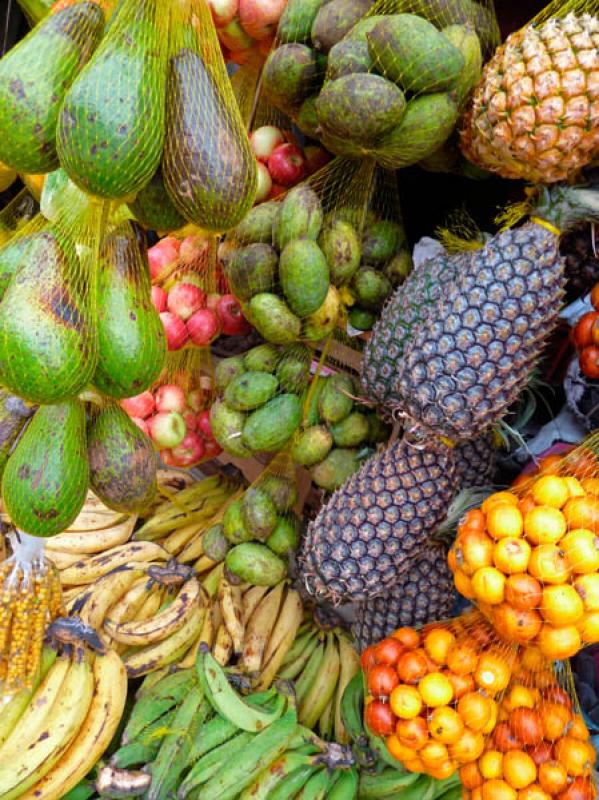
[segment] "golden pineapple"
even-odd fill
[[[536,183],[551,183],[569,178],[593,159],[599,151],[599,20],[591,15],[569,14],[562,19],[551,19],[539,26],[530,25],[508,37],[485,67],[461,132],[463,153],[473,162],[506,178],[524,179]]]

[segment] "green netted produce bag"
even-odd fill
[[[171,5],[167,91],[166,132],[162,162],[162,174],[170,197],[177,210],[188,220],[207,230],[222,232],[238,224],[253,204],[257,181],[256,163],[250,148],[242,117],[226,69],[208,6],[206,0],[186,0]]]
[[[498,42],[498,29],[491,5],[466,0],[426,3],[415,0],[379,0],[373,4],[366,0],[361,5],[351,0],[333,0],[325,4],[290,0],[280,23],[277,45],[266,62],[262,80],[263,90],[272,103],[293,118],[305,135],[316,136],[331,152],[352,158],[372,158],[389,169],[397,169],[418,162],[438,149],[454,130],[460,112],[480,77],[483,58]]]

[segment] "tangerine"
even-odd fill
[[[590,772],[595,762],[596,756],[594,749],[589,743],[575,738],[570,733],[565,737],[563,737],[556,742],[555,747],[556,760],[563,765],[570,776],[575,777],[582,776]]]
[[[577,625],[581,638],[585,645],[592,644],[599,642],[599,612],[586,612],[578,622]]]
[[[592,495],[588,495],[583,497],[574,497],[570,498],[564,507],[563,512],[569,529],[584,528],[595,532],[599,527],[599,498]]]
[[[535,747],[528,749],[529,754],[537,766],[538,767],[542,764],[553,759],[554,755],[553,751],[553,747],[551,743],[546,741],[543,741]]]
[[[581,484],[584,491],[585,492],[592,495],[599,495],[599,478],[589,477],[591,478],[586,478],[581,481]]]
[[[503,780],[499,779],[492,779],[485,782],[482,787],[482,800],[517,800],[517,792],[507,783]]]
[[[514,506],[517,506],[519,499],[514,493],[507,491],[501,491],[492,494],[484,500],[481,506],[481,510],[483,514],[488,515],[489,510],[494,506],[498,504],[506,504]]]
[[[521,746],[507,722],[499,722],[496,726],[493,735],[493,743],[496,750],[505,753],[511,750],[517,749]]]
[[[396,726],[396,735],[399,741],[404,746],[416,750],[423,746],[429,739],[428,727],[426,721],[423,717],[418,716],[410,719],[399,719]]]
[[[460,764],[476,761],[484,751],[485,743],[483,735],[479,732],[475,732],[465,728],[461,737],[455,744],[449,746],[449,751],[451,758],[456,760]]]
[[[457,712],[466,725],[472,730],[477,731],[482,731],[491,718],[493,701],[488,697],[479,692],[470,692],[459,699],[457,707]]]
[[[531,575],[543,583],[558,584],[567,582],[570,573],[569,564],[562,550],[554,544],[541,544],[533,549],[529,561],[528,570]]]
[[[416,757],[416,758],[410,760],[406,760],[403,762],[404,766],[408,771],[416,773],[423,773],[427,771],[426,767],[420,758]]]
[[[433,740],[429,740],[418,752],[418,756],[423,762],[427,768],[435,767],[449,760],[449,756],[447,748],[443,743]]]
[[[374,648],[374,652],[376,663],[389,666],[394,666],[397,662],[404,650],[403,646],[396,640],[390,637],[387,637],[376,644]]]
[[[454,573],[454,584],[458,592],[467,599],[474,599],[475,596],[470,579],[459,567]]]
[[[542,619],[536,611],[532,610],[519,610],[514,608],[507,603],[503,603],[494,607],[493,620],[496,628],[502,637],[508,641],[512,641],[523,644],[534,639],[538,634],[542,626]]]
[[[482,567],[474,573],[471,580],[472,588],[476,598],[487,604],[494,605],[503,602],[505,589],[505,576],[501,571],[494,567]]]
[[[564,735],[567,728],[570,724],[572,716],[569,708],[559,703],[549,701],[545,701],[540,706],[538,710],[541,717],[544,738],[550,741],[554,741]]]
[[[486,528],[486,519],[485,515],[481,509],[470,509],[460,518],[458,526],[458,535],[467,532],[484,532]]]
[[[559,509],[563,507],[569,498],[570,494],[565,479],[554,475],[545,475],[538,478],[535,482],[532,488],[532,495],[536,504],[540,506],[549,506]]]
[[[577,497],[584,496],[586,493],[580,481],[576,477],[568,476],[563,478],[567,485],[570,497]]]
[[[416,687],[399,684],[392,692],[390,696],[390,703],[391,709],[395,715],[401,719],[411,719],[419,715],[422,708],[422,698]]]
[[[501,705],[509,711],[519,708],[529,708],[531,709],[535,707],[536,698],[530,688],[526,686],[517,683],[513,683],[504,697]]]
[[[419,646],[420,642],[420,634],[414,628],[408,627],[401,627],[392,634],[392,638],[396,639],[408,649],[413,649]]]
[[[508,686],[511,675],[511,670],[505,659],[501,656],[492,652],[485,652],[480,657],[475,673],[475,683],[482,689],[493,695],[503,690]]]
[[[495,728],[498,720],[499,714],[499,708],[498,704],[494,701],[492,701],[492,711],[490,719],[481,732],[486,735],[491,734]]]
[[[553,796],[562,791],[567,784],[568,777],[566,769],[562,764],[555,760],[551,760],[539,766],[538,772],[539,782],[543,789]]]
[[[595,800],[596,796],[595,784],[591,778],[576,777],[572,783],[570,783],[566,789],[558,795],[557,800]]]
[[[474,789],[482,785],[484,779],[478,766],[475,762],[471,762],[460,767],[459,775],[462,785],[467,789]]]
[[[581,649],[582,645],[580,634],[576,626],[571,625],[556,627],[546,624],[544,624],[538,636],[538,643],[542,653],[551,660],[562,660],[572,657]]]
[[[537,711],[527,708],[517,708],[510,713],[509,722],[510,727],[513,733],[521,744],[527,746],[537,746],[543,739],[543,727],[541,717]]]
[[[539,670],[547,665],[547,660],[542,654],[538,647],[530,645],[521,651],[520,664],[523,669],[528,669],[534,671]]]
[[[472,644],[466,641],[457,641],[449,650],[447,656],[447,668],[457,675],[466,675],[474,672],[477,666],[479,658],[476,647]]]
[[[503,774],[502,766],[503,754],[497,750],[491,749],[484,752],[480,758],[478,764],[480,772],[484,779],[488,780],[496,778],[502,778]]]
[[[519,791],[517,796],[519,800],[552,800],[551,796],[546,792],[542,788],[537,782]]]
[[[542,596],[542,587],[539,581],[531,575],[525,573],[511,574],[507,579],[505,587],[505,600],[514,608],[520,610],[534,609],[540,607]]]
[[[399,658],[396,668],[397,673],[401,681],[408,684],[417,684],[420,679],[427,673],[428,667],[426,655],[423,650],[419,649],[405,652]]]
[[[435,708],[446,705],[453,700],[453,687],[447,676],[440,672],[430,672],[421,679],[418,685],[418,689],[425,705],[431,708]]]
[[[575,529],[568,532],[560,542],[560,546],[566,557],[573,572],[578,574],[594,572],[599,569],[599,540],[592,531],[585,529]]]
[[[568,731],[569,736],[582,741],[586,741],[590,739],[590,734],[586,725],[582,717],[578,715],[574,715],[571,721],[570,727]]]
[[[576,622],[583,616],[584,610],[583,602],[576,589],[569,585],[565,584],[559,585],[551,585],[544,588],[542,604],[540,610],[543,617],[546,621],[553,625],[568,625]]]
[[[433,738],[445,744],[454,744],[458,741],[464,730],[464,723],[462,718],[458,712],[447,706],[442,706],[435,709],[430,716],[428,722],[428,730]]]
[[[498,541],[493,550],[493,562],[496,567],[507,575],[526,572],[531,553],[531,548],[529,543],[524,539],[520,539],[512,537],[507,537]]]
[[[416,750],[404,746],[395,734],[392,734],[386,738],[385,742],[388,750],[393,757],[405,764],[406,761],[410,761],[416,759],[418,756]]]
[[[445,780],[450,777],[456,772],[457,766],[453,761],[448,760],[434,767],[429,767],[427,771],[430,776],[439,781]]]
[[[599,573],[587,573],[576,578],[573,585],[576,591],[580,596],[584,605],[585,611],[599,611]]]
[[[461,534],[456,541],[456,564],[469,576],[479,568],[492,565],[494,544],[492,539],[483,532],[470,532],[465,534]]]
[[[424,648],[428,656],[438,665],[445,665],[448,652],[455,642],[455,636],[451,631],[446,628],[436,628],[426,633],[424,640]]]
[[[488,533],[492,538],[497,540],[502,538],[509,537],[517,538],[522,535],[524,528],[524,520],[521,512],[517,504],[513,505],[504,503],[496,503],[488,509],[486,520]]]
[[[541,474],[557,474],[562,466],[563,455],[553,454],[541,458],[538,463],[538,469]]]
[[[566,532],[567,528],[566,520],[563,513],[560,510],[549,505],[538,505],[527,513],[524,522],[524,532],[528,540],[533,544],[537,545],[554,543],[560,540]]]
[[[515,789],[519,790],[524,788],[535,782],[537,775],[537,769],[535,764],[531,757],[525,752],[521,750],[510,750],[504,754],[502,763],[503,777],[507,783]]]

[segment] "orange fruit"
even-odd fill
[[[391,708],[394,714],[401,719],[411,719],[415,717],[420,713],[422,706],[422,699],[420,694],[415,687],[401,684],[394,688],[390,696],[390,702]]]
[[[428,669],[426,654],[421,649],[404,652],[399,658],[396,667],[397,674],[402,682],[410,684],[415,684],[427,673]]]
[[[499,779],[492,779],[485,782],[482,787],[482,800],[517,800],[517,792],[507,783],[503,780]]]
[[[541,652],[548,658],[552,660],[561,660],[572,657],[581,649],[582,645],[580,634],[576,626],[571,625],[556,627],[544,624],[538,636],[538,642]]]
[[[535,501],[530,493],[522,497],[518,503],[518,507],[524,519],[530,509],[535,508]]]
[[[507,579],[505,587],[505,600],[514,608],[520,610],[536,609],[540,606],[542,597],[542,587],[539,581],[531,575],[524,573],[510,575]]]
[[[483,777],[476,762],[471,762],[460,767],[459,775],[462,785],[467,789],[473,789],[482,785],[483,781]]]
[[[507,491],[501,491],[492,494],[484,500],[481,506],[481,511],[486,515],[488,515],[489,510],[494,506],[498,504],[506,504],[514,506],[517,506],[519,499],[514,493]]]
[[[411,649],[417,648],[420,643],[420,634],[414,628],[408,627],[400,627],[391,636],[401,642],[406,648]]]
[[[539,506],[549,506],[558,509],[562,508],[569,498],[570,494],[565,479],[554,475],[546,475],[538,478],[533,485],[531,491],[535,503]]]
[[[568,532],[560,542],[560,547],[563,551],[573,572],[576,573],[588,573],[597,571],[599,568],[599,541],[593,532],[587,529],[575,529]]]
[[[521,643],[523,644],[534,639],[538,634],[542,625],[542,619],[536,611],[532,610],[521,610],[515,609],[507,603],[503,603],[494,607],[493,619],[495,627],[501,636],[508,641]]]
[[[524,522],[522,514],[517,505],[509,505],[505,503],[496,503],[488,509],[486,521],[488,534],[495,540],[507,537],[518,537],[522,535],[524,528]]]
[[[455,744],[448,747],[451,758],[461,764],[475,761],[480,757],[484,750],[485,742],[482,734],[465,728],[461,737]]]
[[[457,568],[457,562],[456,557],[455,544],[448,552],[447,558],[447,562],[450,569],[454,573]]]
[[[447,666],[449,670],[457,675],[466,675],[475,671],[478,661],[478,651],[474,644],[467,641],[457,641],[449,650],[447,656]]]
[[[501,571],[494,567],[482,567],[475,572],[472,577],[471,582],[475,597],[483,602],[493,605],[503,602],[505,589],[505,576]]]
[[[453,687],[447,676],[440,672],[431,672],[423,677],[418,684],[418,689],[425,705],[430,708],[434,708],[446,705],[452,701],[453,697]]]
[[[563,459],[563,455],[553,454],[539,460],[538,467],[539,472],[543,474],[558,474],[562,466]]]
[[[502,763],[503,775],[504,780],[514,789],[522,789],[531,784],[536,780],[537,774],[536,766],[532,758],[525,752],[521,750],[511,750],[504,754]]]
[[[546,792],[542,788],[537,782],[519,791],[517,796],[518,800],[552,800],[551,796]]]
[[[435,628],[425,634],[424,643],[424,648],[428,656],[438,665],[445,665],[449,650],[453,645],[455,641],[455,636],[451,631],[446,628]]]
[[[448,760],[434,767],[429,767],[426,772],[432,777],[440,781],[448,778],[456,772],[457,766],[453,761]]]
[[[569,736],[582,741],[586,741],[590,738],[590,734],[584,720],[578,715],[574,715],[571,722],[571,726],[568,732]]]
[[[458,592],[467,599],[474,599],[475,596],[470,579],[461,569],[456,569],[454,573],[454,584]]]
[[[475,686],[474,679],[472,674],[462,675],[457,675],[449,670],[445,670],[444,673],[452,685],[455,699],[457,699],[467,692],[474,690]]]
[[[513,710],[510,714],[509,719],[509,724],[511,730],[522,746],[535,746],[541,743],[543,739],[543,727],[540,714],[536,710],[522,707]]]
[[[568,777],[567,772],[565,767],[557,761],[552,760],[543,764],[539,767],[538,774],[539,782],[542,788],[551,795],[557,794],[563,790],[567,784]]]
[[[418,756],[423,762],[427,768],[434,767],[439,765],[449,760],[449,756],[447,748],[443,743],[433,740],[429,740],[418,752]]]
[[[557,702],[546,701],[540,705],[538,709],[541,719],[543,730],[543,735],[546,740],[553,741],[563,736],[571,721],[571,711],[565,706]]]
[[[519,708],[528,708],[532,709],[535,707],[536,699],[534,694],[529,687],[516,683],[512,684],[502,701],[502,706],[509,711]]]
[[[596,531],[599,529],[599,498],[592,495],[588,495],[583,497],[574,497],[570,498],[564,507],[563,512],[569,529],[584,528]]]
[[[399,719],[396,726],[396,737],[403,746],[416,750],[423,746],[429,739],[428,727],[426,721],[423,717],[419,716],[411,719]]]
[[[529,544],[525,539],[511,537],[507,537],[498,541],[493,550],[493,564],[500,570],[508,575],[526,572],[531,553],[531,548]]]
[[[456,563],[466,574],[470,575],[480,567],[491,565],[494,545],[493,540],[483,532],[468,532],[460,535],[456,541],[455,549],[456,553]]]
[[[586,493],[580,481],[576,477],[568,476],[563,478],[567,485],[570,497],[575,497],[584,496]]]
[[[488,780],[496,778],[502,778],[503,774],[502,766],[503,754],[497,750],[491,749],[484,752],[480,758],[478,763],[479,769],[484,779]]]
[[[558,509],[548,505],[539,505],[528,512],[524,520],[524,532],[527,539],[533,544],[537,545],[554,543],[560,540],[567,530],[566,520],[563,513]]]
[[[595,762],[596,756],[594,749],[588,742],[584,742],[569,735],[558,740],[555,745],[555,752],[556,760],[565,767],[568,775],[575,777],[587,774],[592,768]]]
[[[459,713],[452,708],[446,706],[442,706],[434,709],[428,720],[428,729],[432,737],[436,740],[446,744],[454,744],[458,741],[462,734],[464,729],[464,723]]]
[[[406,769],[411,772],[418,773],[423,773],[427,772],[426,767],[420,758],[417,757],[411,760],[404,760],[403,764]]]
[[[511,671],[509,666],[504,657],[491,651],[489,651],[481,654],[475,673],[475,681],[479,688],[483,689],[489,694],[493,695],[503,690],[508,686],[511,675]]]
[[[581,599],[575,588],[567,584],[549,585],[544,588],[542,603],[540,610],[541,614],[546,621],[554,625],[565,625],[577,622],[582,616],[584,612],[584,607]]]
[[[479,692],[472,692],[465,695],[459,699],[457,707],[457,712],[463,721],[471,730],[480,731],[487,725],[491,717],[493,701],[488,697]]]
[[[484,532],[486,527],[486,519],[485,515],[481,509],[470,509],[460,518],[458,526],[458,536],[465,532]]]
[[[599,611],[599,573],[590,573],[578,576],[573,583],[575,589],[581,597],[585,611]]]
[[[418,758],[416,750],[405,746],[401,743],[396,734],[392,734],[387,737],[385,741],[387,748],[391,755],[403,763]]]
[[[579,631],[581,638],[585,645],[592,644],[599,642],[599,612],[595,611],[596,612],[586,612],[580,620],[576,624],[577,628]]]
[[[530,558],[528,568],[529,573],[542,583],[558,584],[567,582],[570,572],[569,565],[562,551],[554,544],[542,544],[533,548]]]
[[[489,721],[480,732],[486,735],[491,734],[495,728],[498,720],[499,710],[498,704],[494,701],[492,701],[491,712],[492,712]]]
[[[586,478],[581,481],[582,489],[587,493],[593,495],[599,495],[599,478]]]

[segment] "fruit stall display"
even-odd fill
[[[591,0],[531,9],[518,24],[489,0],[21,0],[9,10],[0,70],[0,800],[79,800],[132,797],[176,800],[594,800],[599,608],[599,270],[594,232],[599,218],[599,18]]]

